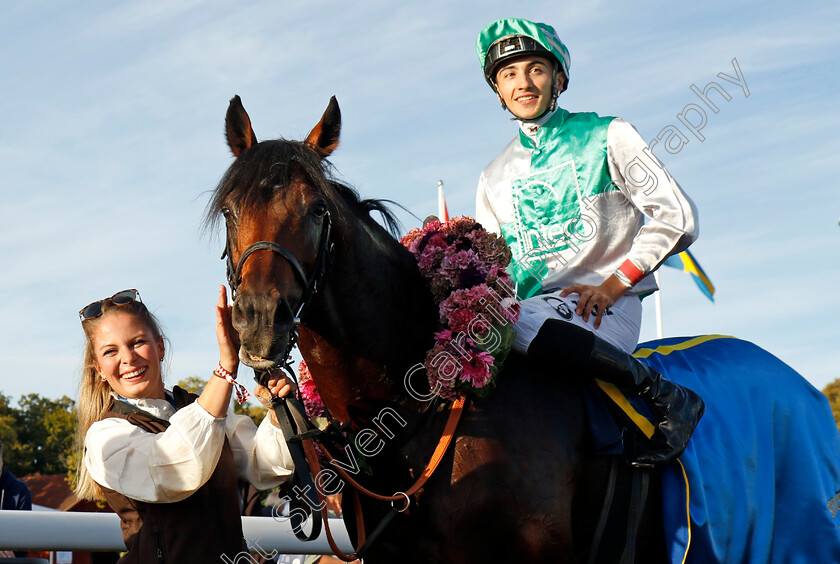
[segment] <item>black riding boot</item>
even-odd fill
[[[637,445],[631,461],[640,464],[649,465],[667,462],[681,455],[705,409],[703,400],[693,391],[663,378],[657,371],[638,361],[630,355],[583,328],[558,320],[551,319],[546,321],[528,348],[528,357],[546,366],[555,369],[566,366],[579,370],[586,375],[612,383],[623,392],[641,398],[653,412],[655,419],[655,431],[650,440]]]

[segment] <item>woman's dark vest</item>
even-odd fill
[[[170,503],[150,503],[133,500],[118,492],[102,487],[107,501],[112,509],[120,516],[123,536],[128,552],[117,564],[160,564],[219,563],[223,554],[231,561],[236,561],[236,555],[245,550],[240,513],[238,491],[238,477],[229,443],[226,438],[216,469],[208,481],[192,495],[182,501]],[[169,423],[127,403],[118,401],[102,416],[122,418],[150,433],[161,433],[168,427]],[[176,410],[194,402],[197,397],[176,386],[173,390]]]

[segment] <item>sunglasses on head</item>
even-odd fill
[[[79,315],[82,321],[93,319],[102,315],[103,311],[103,304],[110,301],[113,305],[122,306],[136,301],[142,303],[137,289],[128,289],[116,293],[111,297],[96,301],[86,306],[79,311]]]

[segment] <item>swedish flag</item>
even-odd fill
[[[679,269],[690,274],[700,290],[712,301],[714,301],[713,297],[715,290],[714,286],[708,277],[690,252],[687,250],[676,255],[672,255],[665,260],[663,264],[667,266]]]

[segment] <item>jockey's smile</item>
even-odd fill
[[[517,118],[527,120],[539,118],[548,110],[552,102],[552,87],[553,65],[548,59],[538,56],[527,55],[510,60],[509,64],[504,64],[496,71],[495,80],[496,89],[500,100]],[[565,78],[562,73],[557,73],[558,91],[562,91],[562,85]]]

